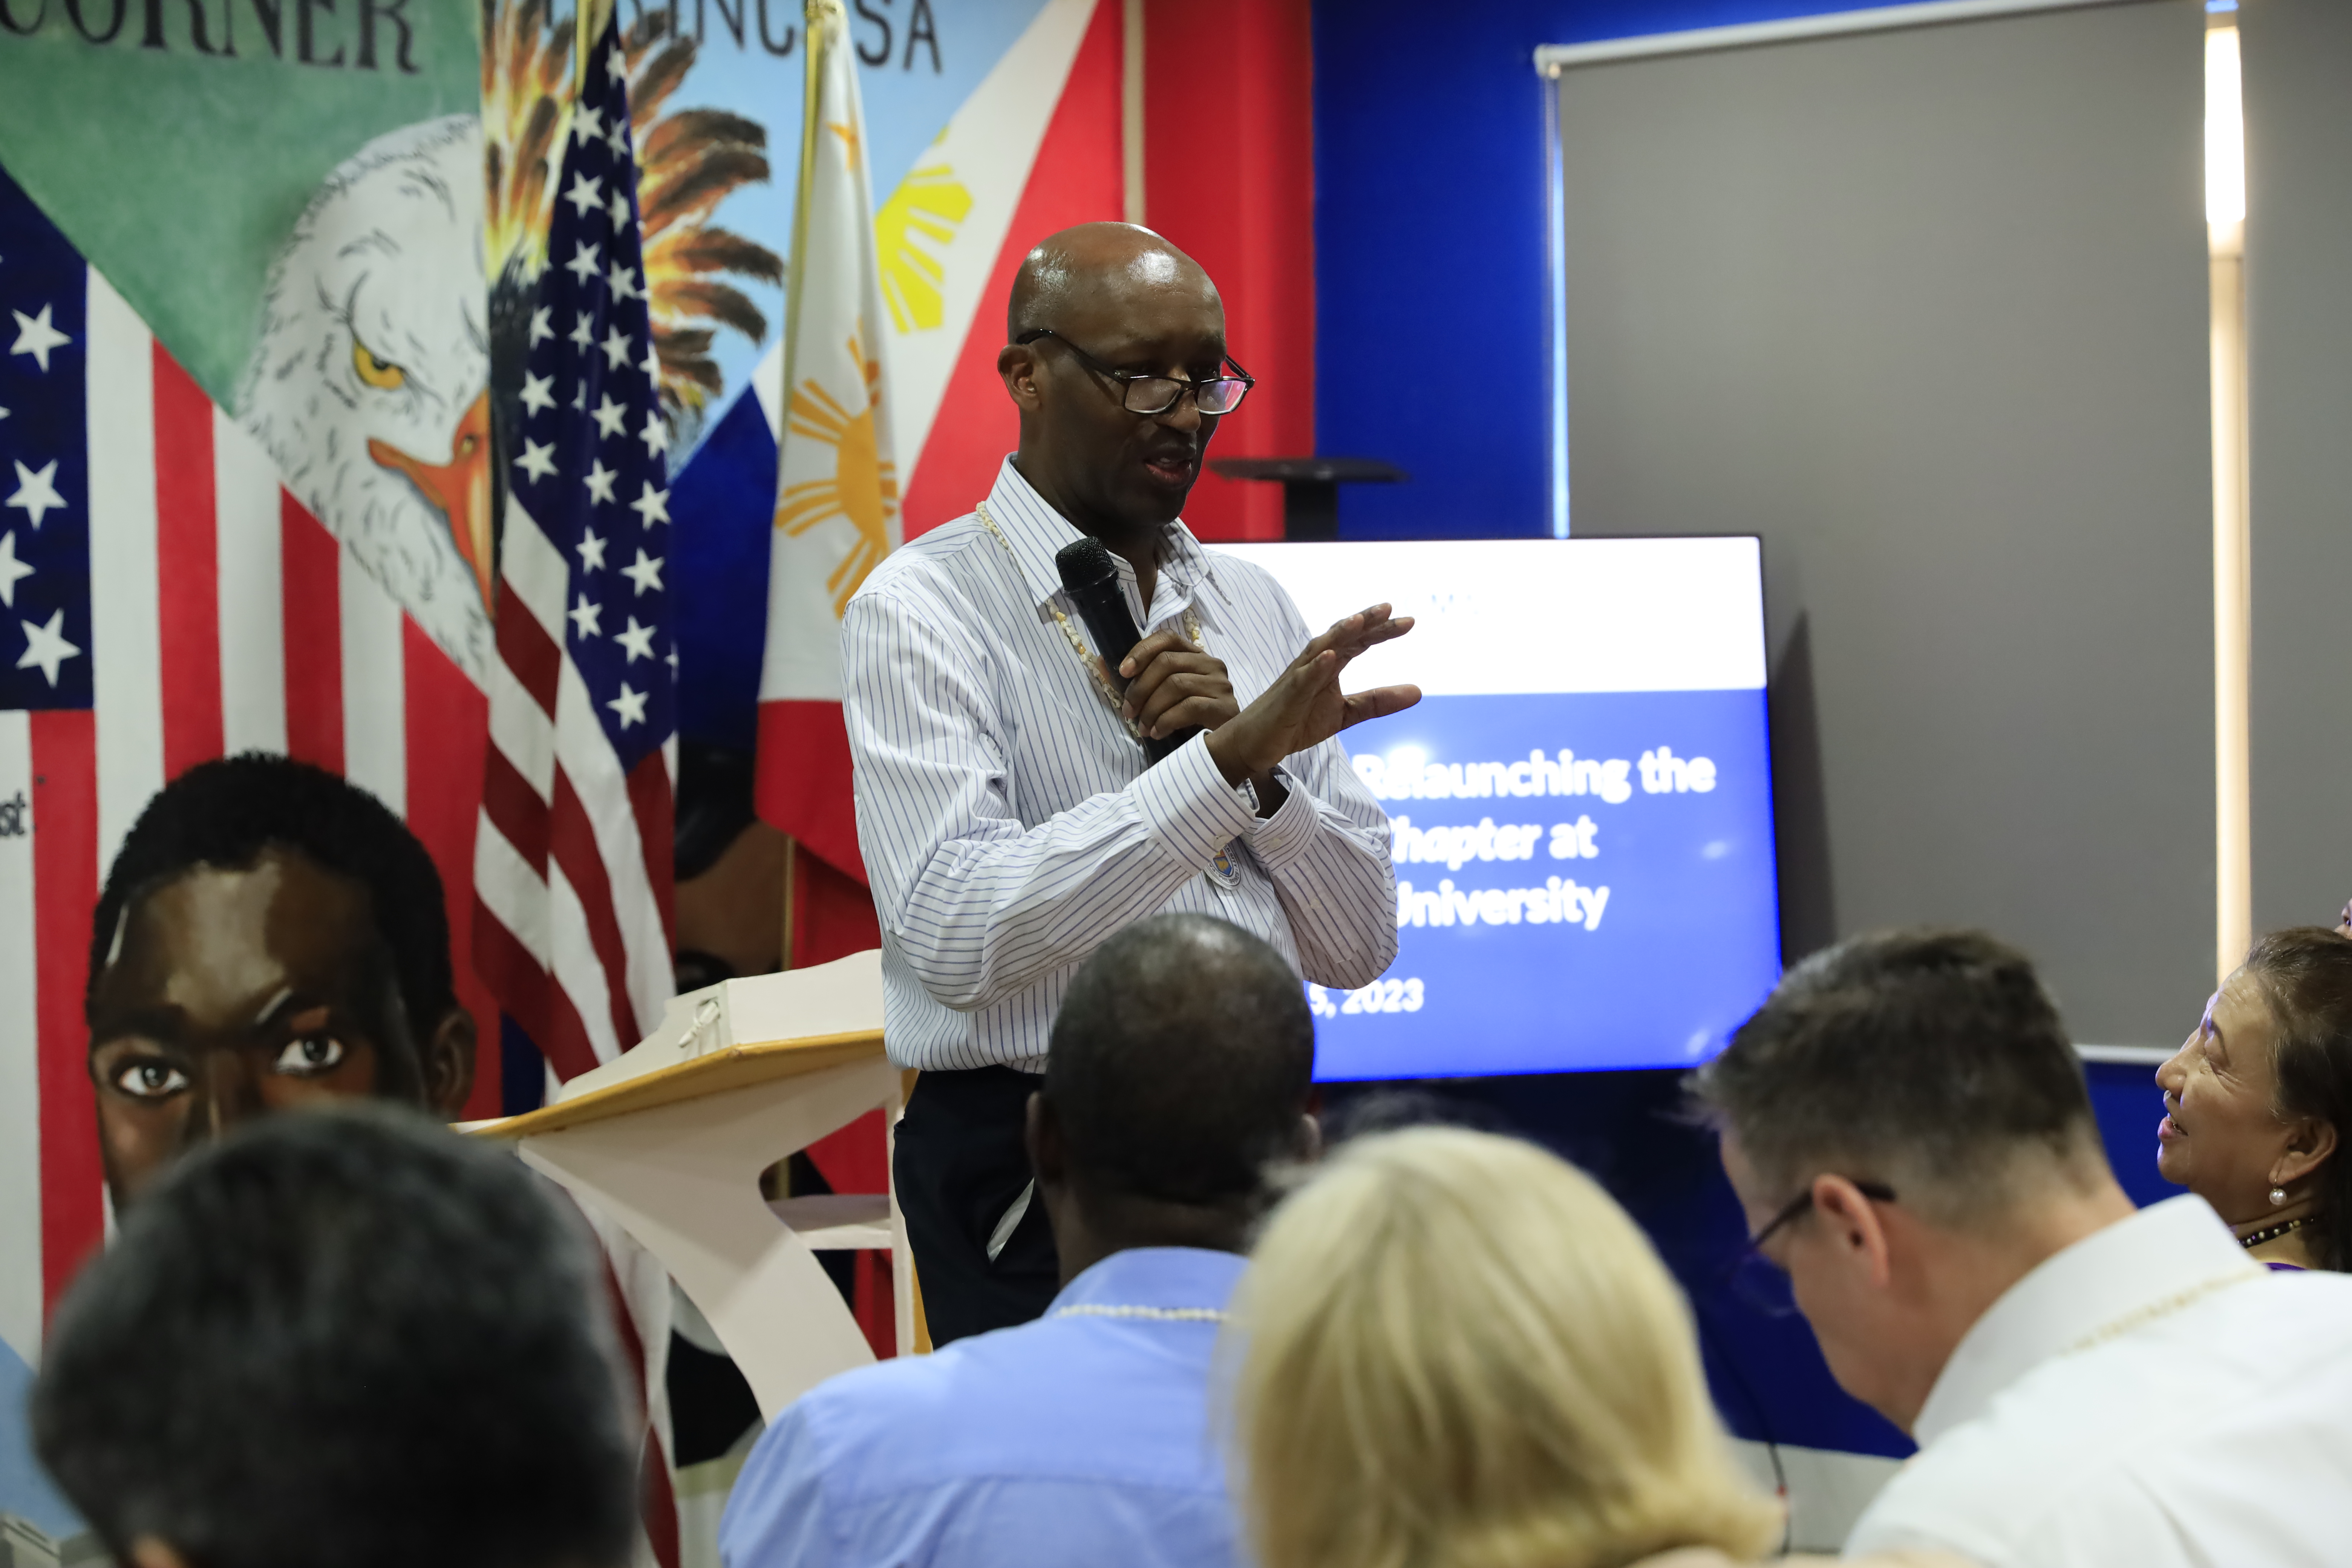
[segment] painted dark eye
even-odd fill
[[[135,1062],[117,1069],[113,1079],[113,1086],[126,1095],[141,1100],[162,1100],[184,1090],[190,1083],[185,1074],[168,1063],[150,1060]]]
[[[297,1077],[312,1077],[331,1071],[346,1058],[346,1047],[331,1036],[311,1035],[296,1038],[288,1044],[272,1065],[272,1070],[283,1075]]]

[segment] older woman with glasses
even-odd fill
[[[2352,1131],[2352,940],[2336,931],[2314,926],[2283,930],[2262,938],[2214,996],[2183,1046],[2157,1073],[2168,1113],[2158,1126],[2158,1169],[2165,1178],[2202,1196],[2227,1221],[2252,1257],[2274,1268],[2352,1268],[2352,1161],[2342,1146]]]

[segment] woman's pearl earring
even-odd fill
[[[2274,1186],[2270,1190],[2269,1198],[2273,1206],[2283,1205],[2286,1202],[2287,1194],[2283,1186]]]

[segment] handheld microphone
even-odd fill
[[[1114,690],[1123,698],[1129,681],[1119,674],[1119,664],[1142,637],[1119,588],[1115,563],[1108,550],[1097,539],[1084,536],[1061,549],[1055,557],[1060,576],[1102,659]],[[1201,728],[1195,725],[1158,739],[1147,737],[1142,740],[1148,765],[1156,763],[1188,742]]]

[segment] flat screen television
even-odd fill
[[[1318,1027],[1318,1077],[1332,1081],[1690,1066],[1715,1053],[1776,982],[1780,957],[1759,541],[1732,538],[1287,543],[1219,547],[1273,573],[1316,629],[1383,599],[1418,620],[1409,636],[1363,656],[1342,676],[1347,689],[1410,680],[1425,692],[1418,707],[1342,734],[1358,775],[1388,812],[1397,877],[1398,957],[1383,978],[1354,993],[1309,987]]]

